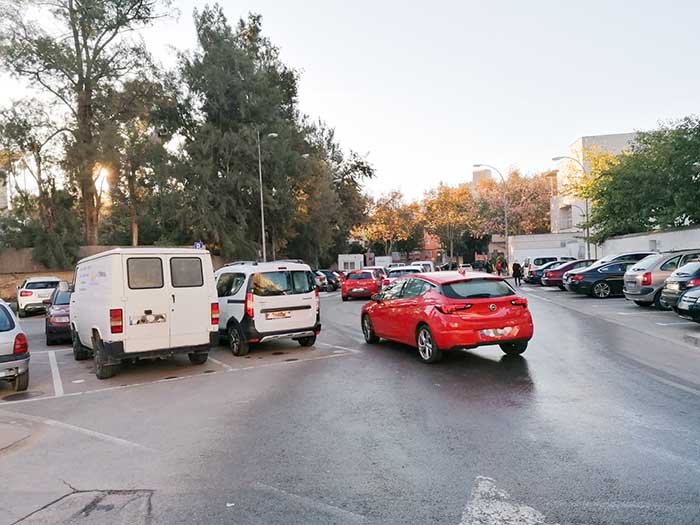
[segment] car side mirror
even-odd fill
[[[382,298],[382,296],[380,293],[376,293],[371,296],[371,300],[375,302],[381,302]]]

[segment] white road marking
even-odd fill
[[[150,448],[131,441],[106,434],[96,431],[74,425],[51,419],[25,414],[8,411],[0,410],[0,414],[26,420],[35,422],[46,425],[65,429],[84,434],[97,439],[130,448],[152,451]]]
[[[288,492],[281,489],[258,482],[254,484],[259,490],[281,496],[298,504],[303,506],[304,509],[312,509],[330,514],[343,523],[354,522],[362,522],[366,521],[365,516],[307,497]]]
[[[229,371],[233,369],[234,368],[229,365],[224,363],[210,356],[209,356],[208,360],[224,368]]]
[[[64,391],[56,358],[54,351],[49,351],[49,354],[48,354],[52,377],[55,397],[60,397],[64,395]]]
[[[235,506],[235,503],[231,503],[227,502],[226,505],[227,509],[228,508]]]
[[[525,291],[534,292],[534,289],[529,287],[521,287],[518,289],[520,289]]]
[[[545,516],[533,508],[525,505],[510,501],[510,496],[507,492],[497,489],[494,480],[490,478],[480,476],[477,477],[468,502],[463,511],[460,525],[537,525],[546,523]]]
[[[664,326],[685,325],[692,325],[696,324],[696,323],[689,321],[680,321],[676,322],[665,322],[667,323],[658,322],[654,323],[660,326]]]
[[[347,347],[325,343],[318,343],[319,345],[331,348],[336,348],[342,350],[343,350],[354,353],[362,353],[362,351],[360,350],[354,349]]]
[[[550,303],[557,304],[555,301],[539,296],[533,293],[534,294],[528,294],[529,299],[530,298],[533,298]]]
[[[73,380],[72,383],[77,384],[85,383],[83,382],[86,380],[82,379],[76,379],[78,380]]]

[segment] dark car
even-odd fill
[[[589,269],[594,269],[613,262],[629,261],[636,262],[641,260],[657,252],[651,252],[645,251],[643,252],[626,252],[618,254],[611,254],[603,257],[597,260],[587,267]],[[570,287],[571,279],[575,273],[581,273],[574,271],[567,271],[563,276],[563,284],[566,289],[570,291],[575,291]]]
[[[541,284],[541,280],[544,272],[559,266],[564,262],[558,260],[547,263],[540,267],[535,269],[529,273],[527,275],[524,279],[527,282],[531,284]]]
[[[339,276],[334,271],[330,270],[323,269],[319,271],[325,275],[327,280],[326,285],[328,291],[334,291],[338,290],[341,286],[341,280]]]
[[[623,295],[623,283],[624,275],[627,269],[637,261],[617,261],[599,266],[589,266],[574,274],[570,278],[570,282],[567,288],[572,292],[589,295],[593,297],[602,299],[618,295]]]
[[[700,262],[691,262],[674,271],[666,280],[661,293],[661,302],[668,307],[674,307],[685,291],[692,288],[700,286]]]
[[[677,303],[672,309],[682,318],[700,323],[700,286],[686,290],[680,297]]]
[[[52,294],[50,299],[47,302],[47,309],[45,321],[45,326],[46,342],[47,346],[60,341],[70,341],[71,337],[69,311],[71,292],[57,288]]]
[[[564,274],[570,271],[574,272],[579,269],[584,268],[591,265],[596,260],[588,259],[581,259],[573,261],[568,261],[548,269],[541,275],[541,284],[544,286],[558,286],[560,289],[565,290],[563,279]]]

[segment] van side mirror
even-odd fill
[[[382,298],[382,294],[378,293],[376,293],[371,296],[371,300],[375,302],[381,302]]]

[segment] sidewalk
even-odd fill
[[[31,436],[31,431],[25,427],[15,423],[6,423],[0,422],[0,453],[22,441],[30,436]]]

